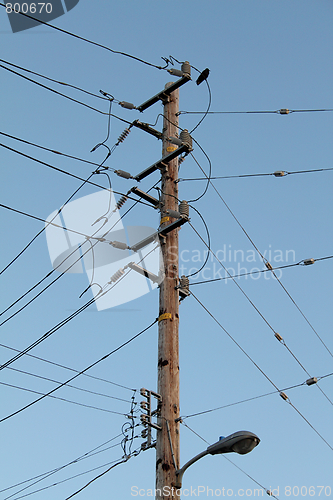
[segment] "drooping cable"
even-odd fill
[[[167,68],[169,64],[167,62],[166,66],[162,67],[154,64],[132,55],[124,52],[115,50],[102,44],[98,43],[76,34],[70,32],[53,25],[48,22],[45,22],[28,14],[24,13],[20,11],[18,14],[26,17],[36,21],[41,24],[63,33],[80,40],[92,45],[102,48],[112,53],[124,56],[160,70]],[[6,4],[1,2],[0,1],[0,5],[6,8]]]

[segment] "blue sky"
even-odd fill
[[[160,66],[169,54],[202,70],[208,66],[213,111],[332,109],[332,19],[332,1],[211,1],[153,2],[146,0],[118,2],[81,0],[72,11],[52,22],[58,27]],[[256,481],[282,499],[289,496],[324,497],[332,494],[332,427],[333,375],[310,387],[305,385],[285,391],[298,412],[277,393],[183,420],[210,444],[221,436],[244,429],[257,433],[262,443],[248,456],[228,456],[243,472],[222,457],[206,457],[184,474],[184,487],[232,490],[235,495],[255,496]],[[322,377],[333,373],[332,357],[277,281],[266,273],[236,280],[271,326],[281,335],[299,363],[280,342],[235,284],[229,280],[193,285],[215,274],[222,266],[210,257],[203,275],[191,279],[193,293],[280,390],[303,383],[309,376]],[[273,266],[332,256],[332,171],[282,176],[268,176],[215,180],[216,188],[262,254],[268,256]],[[332,168],[332,112],[276,114],[209,114],[192,135],[212,161],[212,176],[223,176]],[[174,79],[168,73],[86,43],[44,26],[13,34],[4,7],[0,10],[1,59],[97,94],[101,88],[119,100],[139,105]],[[126,417],[48,398],[1,423],[1,490],[62,466],[120,434]],[[180,306],[180,367],[181,415],[185,416],[263,395],[275,389],[192,296]],[[103,162],[104,150],[89,151],[107,136],[107,117],[52,93],[1,68],[1,132],[89,161]],[[36,356],[80,371],[148,326],[158,316],[158,290],[128,303],[98,312],[94,304],[30,352]],[[64,387],[54,394],[59,397],[124,414],[128,412],[133,391],[144,387],[156,391],[157,325],[88,372],[124,387],[81,376],[72,385],[125,400],[116,400]],[[80,185],[78,181],[1,147],[1,204],[45,219],[62,205]],[[66,274],[25,309],[1,327],[1,344],[21,351],[91,298],[89,291],[79,300],[79,296],[88,285],[87,275]],[[297,266],[282,270],[281,282],[332,353],[331,259],[307,267]],[[208,225],[212,248],[226,267],[247,272],[265,268],[257,253],[253,259],[253,246],[211,186],[204,197],[194,204]],[[148,450],[118,466],[77,496],[81,498],[131,498],[132,485],[145,491],[154,488],[155,451]],[[44,232],[1,276],[2,311],[52,270]],[[161,158],[161,142],[134,128],[106,164],[136,174]],[[2,208],[1,270],[6,266],[43,227],[43,223]],[[0,498],[16,498],[123,457],[119,437],[107,445],[115,447],[66,468],[21,493],[16,492],[30,483],[1,492]],[[94,166],[45,151],[1,135],[1,143],[86,179]],[[185,274],[201,266],[206,247],[188,224],[179,233]],[[62,382],[73,372],[24,355],[10,367]],[[30,498],[65,499],[106,468],[102,468],[33,494]],[[1,419],[32,402],[38,395],[1,384]],[[205,111],[208,103],[207,87],[190,82],[180,89],[181,111]],[[44,393],[56,384],[6,368],[1,371],[1,382]],[[141,204],[122,219],[125,225],[159,226],[158,213]],[[182,464],[207,446],[183,424],[181,428],[181,460]],[[108,103],[80,92],[30,75],[33,79],[107,113]],[[112,112],[121,118],[154,123],[163,109],[159,102],[142,114],[113,105]],[[206,186],[202,181],[179,182],[180,199],[196,199]],[[189,157],[181,165],[180,178],[203,177],[195,161]],[[108,146],[114,145],[126,124],[112,117]],[[113,190],[126,193],[134,183],[111,174]],[[193,129],[201,115],[180,114],[180,127]],[[209,167],[205,154],[195,145],[193,154],[207,174]],[[205,240],[206,234],[201,219],[192,210],[191,223]],[[140,188],[147,191],[158,179],[158,172],[141,182]],[[11,349],[0,347],[0,359],[2,364],[13,356]],[[86,185],[75,198],[97,192],[98,188]],[[18,304],[0,317],[2,321],[18,309]],[[20,302],[21,306],[39,291],[41,287]],[[108,188],[105,175],[96,180]],[[138,448],[143,440],[137,437],[133,446]],[[161,118],[154,127],[161,129]]]

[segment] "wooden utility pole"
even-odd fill
[[[179,275],[178,266],[178,229],[174,229],[162,239],[161,245],[163,260],[162,264],[165,277],[160,286],[159,320],[158,359],[158,387],[157,391],[162,397],[161,412],[158,420],[161,430],[157,431],[156,454],[156,499],[161,500],[172,498],[172,491],[176,495],[175,491],[176,473],[180,463],[179,422],[174,422],[179,416],[179,293],[177,288]],[[162,173],[161,216],[161,229],[176,220],[166,215],[167,208],[178,212],[178,182],[178,157],[167,164],[165,169]],[[179,92],[177,88],[168,98],[164,105],[163,143],[162,156],[166,156],[176,148],[167,138],[172,137],[178,137],[178,128]],[[166,88],[171,84],[167,84]]]

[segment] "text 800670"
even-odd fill
[[[13,13],[33,14],[37,13],[39,14],[43,12],[44,10],[48,14],[52,13],[52,4],[50,3],[31,3],[30,6],[27,2],[20,3],[17,2],[13,4],[11,3],[6,3],[6,12],[9,13],[15,12]]]

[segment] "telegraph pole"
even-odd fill
[[[163,281],[160,285],[158,355],[158,385],[157,392],[161,395],[162,399],[158,422],[161,429],[157,431],[156,452],[156,500],[163,500],[172,497],[172,487],[175,495],[176,471],[180,465],[179,423],[175,421],[179,416],[179,294],[177,287],[179,282],[178,259],[178,229],[173,229],[161,239],[161,249],[163,258],[162,267],[165,276]],[[167,163],[162,171],[161,196],[161,229],[176,220],[165,213],[169,209],[178,212],[178,157]],[[179,90],[175,89],[164,102],[164,114],[162,156],[164,157],[177,148],[169,141],[169,137],[178,137],[178,130]],[[165,88],[172,84],[168,83]]]

